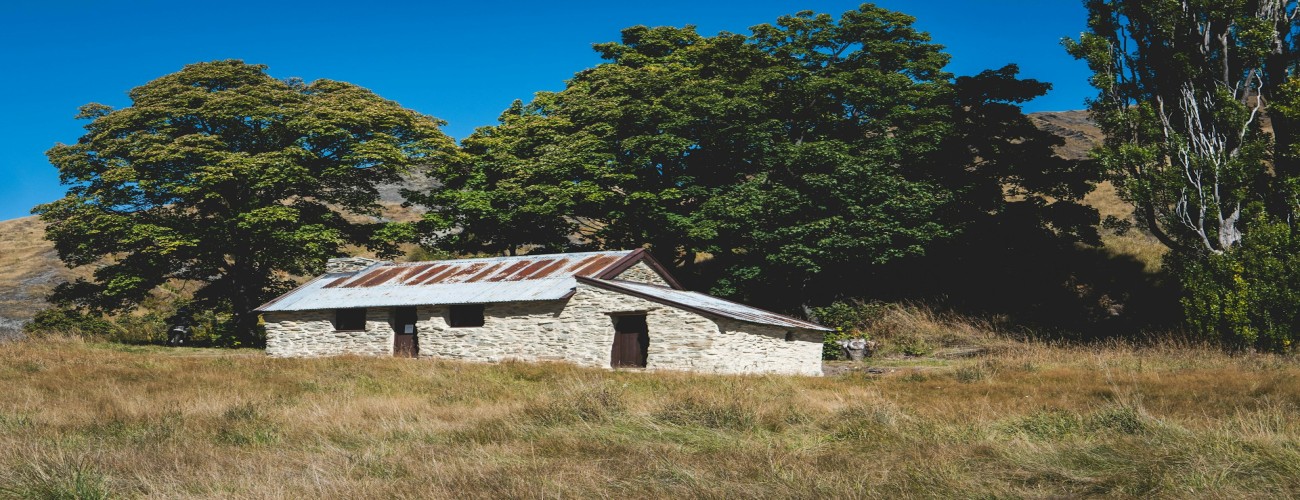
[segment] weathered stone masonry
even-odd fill
[[[390,320],[391,309],[385,308],[367,309],[366,331],[335,331],[334,326],[335,310],[318,310],[263,313],[267,334],[266,352],[271,356],[278,357],[354,355],[393,355],[393,332]]]
[[[653,284],[663,286],[669,286],[669,284],[663,277],[644,262],[638,262],[638,263],[619,274],[616,278],[620,280],[632,281]]]
[[[614,331],[613,313],[646,313],[649,326],[648,369],[687,370],[726,373],[782,373],[820,375],[821,332],[796,330],[792,341],[785,340],[787,328],[749,324],[722,318],[709,318],[693,312],[582,284],[568,301],[518,302],[485,304],[485,324],[481,327],[452,328],[447,324],[448,306],[420,306],[417,310],[418,347],[421,357],[436,357],[493,362],[511,359],[531,361],[566,361],[588,366],[609,367]],[[367,332],[334,332],[332,324],[333,311],[268,313],[268,353],[272,356],[324,356],[344,354],[392,355],[393,338],[388,307],[368,310]]]

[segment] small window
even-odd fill
[[[450,308],[450,315],[449,322],[451,327],[478,327],[485,325],[484,314],[484,305],[452,305]]]
[[[366,329],[366,308],[351,308],[349,309],[337,309],[334,325],[336,331],[361,331]]]

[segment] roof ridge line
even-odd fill
[[[632,253],[636,250],[610,250],[608,251],[567,252],[540,254],[531,254],[512,256],[477,257],[467,258],[459,258],[436,260],[402,262],[386,261],[382,264],[397,267],[403,267],[416,265],[433,264],[455,262],[467,262],[497,260],[536,258],[552,258],[556,256],[567,256],[586,255]]]

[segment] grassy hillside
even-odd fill
[[[1104,136],[1099,128],[1089,119],[1086,111],[1077,110],[1060,112],[1042,112],[1029,115],[1031,120],[1040,128],[1056,135],[1064,140],[1064,144],[1057,148],[1057,153],[1068,159],[1087,159],[1090,150],[1102,141]],[[1120,234],[1102,229],[1102,239],[1105,250],[1113,255],[1134,257],[1146,265],[1147,272],[1157,272],[1166,250],[1153,236],[1136,229]],[[1132,222],[1132,206],[1120,199],[1114,186],[1108,182],[1103,182],[1083,200],[1086,204],[1098,210],[1102,219],[1111,216]]]
[[[45,306],[44,298],[56,284],[72,277],[76,274],[62,265],[57,256],[52,243],[44,240],[44,224],[32,216],[0,222],[0,340],[16,335],[21,329],[21,324],[32,317],[34,313]]]
[[[1300,495],[1300,370],[1292,360],[1264,356],[1234,357],[1196,348],[1060,348],[1037,344],[1004,344],[994,353],[966,359],[911,358],[880,361],[881,376],[856,372],[838,377],[720,376],[583,369],[561,364],[472,364],[444,361],[354,358],[274,360],[253,351],[148,348],[54,340],[0,343],[0,497],[36,498],[117,496],[254,498],[337,497],[774,497],[1021,496],[1280,497]]]

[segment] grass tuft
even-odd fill
[[[577,422],[596,423],[609,421],[624,414],[626,408],[623,400],[622,391],[608,383],[583,385],[565,390],[555,397],[534,403],[525,409],[525,413],[535,424],[546,426],[567,424]]]
[[[90,468],[79,464],[63,462],[33,462],[0,472],[0,497],[20,499],[77,500],[104,500],[116,497],[104,475]]]
[[[1138,408],[1132,405],[1122,404],[1113,404],[1098,410],[1089,415],[1086,420],[1086,429],[1096,432],[1112,432],[1132,435],[1144,433],[1155,426],[1153,420]]]
[[[715,397],[688,396],[682,399],[668,402],[654,415],[656,419],[665,423],[681,426],[697,426],[711,429],[750,430],[756,426],[758,419],[753,409],[741,402]]]

